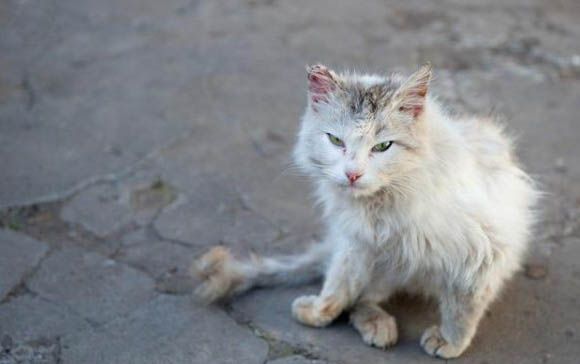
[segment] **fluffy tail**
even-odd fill
[[[207,302],[213,302],[239,294],[255,287],[262,287],[283,284],[290,285],[308,283],[321,277],[324,273],[329,252],[326,244],[313,244],[308,251],[302,254],[277,257],[260,257],[253,255],[247,260],[237,260],[225,246],[216,246],[193,262],[190,272],[201,281],[194,293]]]

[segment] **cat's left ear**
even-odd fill
[[[432,75],[432,68],[430,64],[426,64],[410,76],[398,90],[395,98],[399,100],[399,104],[398,105],[399,111],[410,114],[413,118],[417,118],[423,111],[428,88]]]

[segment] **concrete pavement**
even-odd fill
[[[505,290],[483,321],[473,344],[457,363],[577,363],[580,353],[580,122],[578,115],[580,88],[580,7],[576,0],[390,1],[317,1],[243,0],[237,1],[173,0],[57,1],[7,0],[0,4],[0,346],[0,363],[270,363],[416,363],[439,362],[424,355],[417,341],[422,330],[437,319],[431,304],[402,296],[389,305],[402,330],[400,343],[386,352],[366,346],[344,318],[325,330],[302,327],[290,318],[290,303],[294,297],[318,288],[314,286],[254,291],[224,306],[205,307],[189,296],[194,283],[186,274],[191,259],[220,241],[242,255],[252,250],[265,254],[299,250],[318,233],[319,225],[307,182],[286,168],[305,99],[305,64],[319,61],[338,68],[380,72],[408,71],[429,60],[435,67],[434,89],[458,111],[504,114],[509,130],[517,136],[522,163],[541,183],[546,195],[527,267]]]

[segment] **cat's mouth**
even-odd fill
[[[344,191],[348,193],[354,193],[358,194],[363,191],[367,189],[368,188],[364,185],[358,182],[351,183],[347,182],[343,182],[338,184],[339,188]]]

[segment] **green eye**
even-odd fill
[[[372,152],[383,152],[390,148],[393,143],[392,141],[388,141],[390,142],[386,142],[380,143],[376,145],[372,148]]]
[[[331,143],[335,145],[340,147],[344,147],[345,145],[343,141],[339,138],[329,133],[327,133],[329,139]]]

